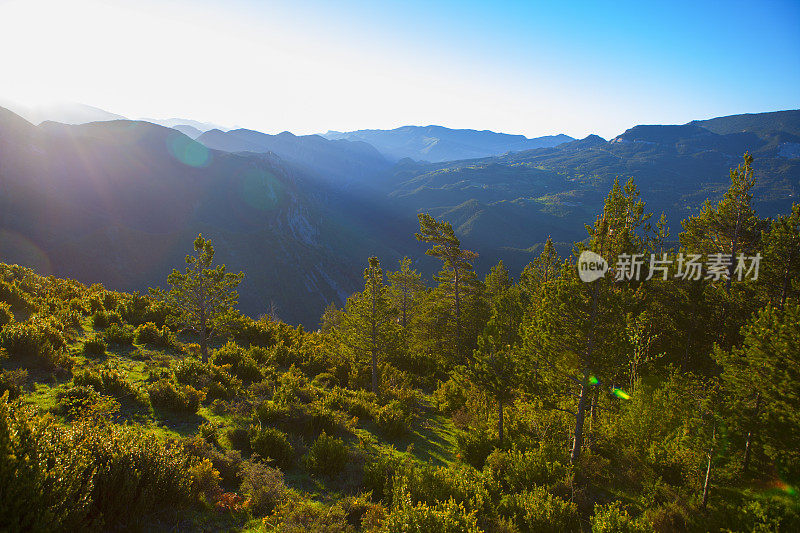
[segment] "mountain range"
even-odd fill
[[[503,154],[507,152],[555,146],[575,139],[563,134],[539,137],[530,139],[520,135],[512,135],[485,130],[453,129],[432,125],[423,127],[419,126],[405,126],[390,130],[362,130],[347,132],[329,131],[322,136],[332,140],[362,141],[371,144],[389,159],[395,161],[405,158],[434,162],[485,157]]]
[[[515,274],[527,263],[547,236],[564,243],[585,237],[584,223],[593,221],[614,179],[635,178],[649,210],[666,213],[674,236],[680,231],[680,220],[697,211],[705,198],[719,199],[729,184],[728,170],[738,164],[745,150],[754,154],[757,180],[754,201],[762,217],[786,212],[800,193],[800,111],[737,115],[674,125],[639,125],[610,140],[594,136],[531,149],[517,149],[533,138],[436,127],[384,130],[375,145],[350,134],[296,136],[287,132],[272,136],[257,131],[208,129],[194,139],[177,130],[182,124],[166,127],[145,121],[113,120],[74,125],[46,121],[37,126],[7,109],[0,110],[0,261],[31,265],[39,271],[124,290],[141,290],[163,284],[172,267],[180,267],[197,232],[213,240],[220,261],[246,273],[240,304],[244,312],[257,316],[276,301],[282,319],[314,327],[328,302],[340,303],[362,283],[361,272],[369,255],[378,255],[387,271],[405,254],[417,258],[416,266],[428,276],[438,267],[414,238],[417,212],[426,211],[452,222],[465,247],[480,253],[476,266],[481,274],[502,258]],[[390,151],[424,132],[436,133],[443,147],[470,138],[472,149],[491,154],[461,160],[434,161]]]

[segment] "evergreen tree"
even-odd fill
[[[739,254],[752,255],[758,251],[761,223],[752,206],[752,189],[756,182],[752,166],[753,157],[747,152],[742,163],[735,169],[730,170],[731,183],[722,200],[715,207],[708,199],[704,204],[700,214],[683,221],[684,232],[679,236],[681,245],[688,253],[703,254],[707,256],[711,254],[723,254],[730,258],[725,288],[729,295]]]
[[[472,262],[477,258],[477,253],[462,249],[460,241],[456,236],[450,223],[438,220],[429,214],[421,213],[418,216],[420,227],[420,232],[415,234],[417,240],[434,245],[425,254],[440,259],[443,263],[442,271],[437,275],[436,280],[447,286],[449,295],[452,299],[453,309],[453,317],[455,324],[455,337],[454,342],[457,358],[460,354],[463,337],[462,332],[463,326],[462,317],[464,293],[474,287],[476,279],[474,275]]]
[[[478,339],[478,346],[474,351],[467,365],[461,368],[460,373],[480,390],[497,402],[498,414],[498,436],[502,444],[504,436],[504,407],[513,401],[522,376],[515,349],[509,344],[504,343],[504,336],[497,323],[497,313],[488,323],[482,334]]]
[[[800,396],[797,385],[800,380],[800,305],[790,302],[782,309],[770,306],[761,309],[745,327],[743,345],[728,351],[716,347],[715,358],[723,369],[722,377],[733,421],[741,429],[744,439],[743,469],[747,471],[751,463],[754,449],[759,444],[765,455],[778,465],[783,475],[795,480],[800,479]]]
[[[788,298],[796,298],[800,290],[800,204],[794,204],[790,216],[781,216],[772,222],[769,229],[763,233],[764,256],[762,269],[759,278],[760,284],[765,287],[770,300],[778,303],[779,307],[783,308]]]
[[[393,320],[387,289],[383,281],[383,272],[377,257],[370,257],[364,273],[365,287],[363,291],[350,297],[340,320],[340,340],[355,352],[358,360],[368,353],[370,359],[372,392],[380,394],[379,359],[395,346],[396,338],[396,324]]]
[[[397,311],[401,327],[407,328],[412,321],[415,308],[418,303],[419,295],[424,288],[420,275],[416,270],[411,268],[411,259],[405,256],[400,262],[400,270],[388,273],[386,277],[390,280],[392,304]]]
[[[524,327],[524,344],[533,372],[540,375],[549,386],[552,393],[563,398],[577,397],[577,405],[572,409],[563,409],[575,416],[571,462],[579,460],[584,441],[584,428],[587,412],[594,411],[599,383],[612,386],[622,370],[627,367],[626,311],[631,308],[631,293],[639,285],[635,280],[617,283],[611,278],[616,274],[612,269],[606,277],[587,283],[581,281],[573,262],[566,261],[559,277],[539,293],[540,303]],[[644,212],[644,204],[633,181],[629,180],[624,187],[615,182],[605,202],[603,213],[592,226],[586,226],[590,237],[588,248],[606,258],[614,258],[624,254],[642,254],[648,243],[650,228],[647,222],[650,216]]]
[[[237,287],[244,276],[244,272],[234,273],[227,272],[224,264],[212,268],[215,252],[211,242],[198,235],[194,242],[194,254],[187,255],[185,260],[188,265],[183,273],[175,269],[167,276],[167,281],[172,287],[167,293],[159,289],[153,291],[154,295],[179,312],[179,323],[182,328],[194,331],[199,337],[202,359],[205,363],[208,359],[208,344],[213,335],[222,331],[226,325],[226,318],[234,308],[238,301]]]

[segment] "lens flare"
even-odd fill
[[[782,480],[778,480],[774,482],[773,487],[791,496],[796,496],[797,492],[796,488],[790,485]]]
[[[240,184],[239,194],[243,201],[254,208],[263,211],[269,211],[274,209],[278,206],[283,195],[283,186],[276,176],[267,170],[259,169],[250,169],[242,177]]]
[[[0,262],[11,264],[16,264],[31,268],[37,273],[41,275],[49,275],[53,274],[53,270],[51,262],[46,252],[34,242],[20,234],[15,232],[4,230],[0,230]]]
[[[167,139],[168,148],[170,152],[177,160],[186,165],[194,167],[205,167],[210,163],[211,155],[209,151],[204,145],[189,138],[177,132],[175,134],[171,134]]]
[[[626,400],[630,400],[630,395],[621,389],[617,388],[613,388],[612,390],[612,394],[618,398]]]

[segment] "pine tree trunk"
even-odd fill
[[[377,348],[377,321],[376,298],[377,300],[375,274],[373,270],[371,274],[372,280],[371,286],[372,292],[372,339],[372,389],[374,394],[379,395],[378,386]]]
[[[751,423],[751,428],[748,432],[745,447],[745,453],[742,471],[746,474],[748,472],[751,459],[752,442],[756,428],[758,414],[760,409],[761,395],[759,391],[756,397],[756,402]]]
[[[709,494],[713,455],[716,431],[715,425],[712,432],[712,439],[710,447],[708,453],[708,457],[707,470],[704,483],[703,492],[702,505],[703,509],[706,509]]]
[[[583,381],[581,385],[579,400],[577,409],[573,443],[570,459],[571,463],[575,464],[578,460],[580,456],[583,444],[583,433],[589,390],[588,384],[584,373]]]
[[[457,359],[460,359],[461,332],[460,309],[460,281],[458,269],[454,265],[454,285],[455,307],[456,333],[456,353]]]
[[[780,307],[779,305],[780,311],[784,309],[786,299],[787,299],[790,278],[791,268],[791,257],[790,259],[790,266],[786,270],[782,286],[781,292]]]
[[[204,312],[201,312],[200,323],[200,337],[201,359],[203,363],[207,363],[209,358],[208,355],[208,337],[207,320]]]
[[[498,428],[499,440],[501,447],[503,442],[503,433],[504,417],[503,404],[502,400],[498,400]]]

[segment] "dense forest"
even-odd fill
[[[442,267],[431,283],[415,270],[411,257],[389,266],[372,257],[365,261],[363,288],[340,307],[329,305],[316,331],[284,324],[271,312],[254,319],[237,311],[237,288],[244,276],[270,276],[270,272],[229,272],[215,254],[212,235],[187,242],[186,264],[164,276],[166,288],[131,294],[53,277],[14,265],[0,263],[0,531],[177,530],[477,532],[800,531],[800,246],[800,203],[781,216],[763,220],[753,208],[757,179],[746,154],[722,199],[684,220],[677,232],[649,210],[634,181],[614,182],[602,209],[570,256],[561,258],[550,240],[517,277],[500,262],[482,279],[472,270],[477,254],[464,248],[450,223],[423,212],[415,238]],[[584,251],[592,251],[612,264],[605,277],[582,282],[577,262]],[[717,258],[714,267],[688,276],[686,257]],[[644,257],[641,277],[626,273],[617,258]]]

